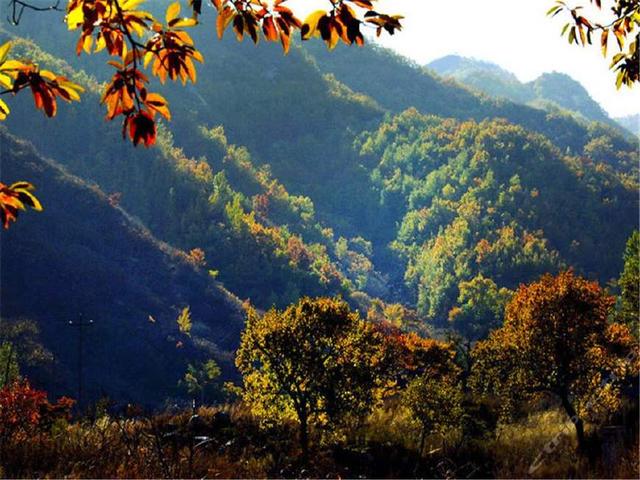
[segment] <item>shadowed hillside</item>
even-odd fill
[[[76,388],[77,330],[66,325],[69,320],[94,320],[94,325],[85,331],[85,367],[86,391],[92,398],[105,393],[114,399],[154,404],[172,396],[189,360],[214,357],[230,371],[229,352],[235,348],[243,323],[240,302],[202,271],[189,264],[185,254],[157,241],[146,229],[135,222],[121,209],[113,207],[101,191],[68,174],[56,164],[39,156],[32,147],[3,132],[0,138],[2,175],[9,179],[29,179],[39,186],[37,194],[45,207],[42,213],[24,213],[14,227],[2,233],[1,280],[1,314],[3,318],[26,318],[36,320],[40,327],[44,345],[54,353],[55,363],[46,367],[49,372],[33,372],[33,377],[55,394],[74,394]],[[190,305],[194,325],[191,339],[179,331],[175,321],[180,309]]]

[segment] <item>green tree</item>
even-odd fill
[[[461,282],[458,287],[460,293],[457,300],[457,305],[450,310],[448,317],[450,325],[454,330],[453,338],[457,346],[460,362],[464,367],[464,379],[466,380],[470,374],[473,362],[471,351],[474,343],[485,338],[493,330],[501,326],[503,319],[505,307],[513,294],[511,290],[504,288],[499,288],[492,279],[486,278],[481,274],[470,280]]]
[[[20,373],[18,362],[16,357],[15,348],[12,343],[6,341],[0,344],[0,388],[10,384],[19,377]]]
[[[635,230],[628,240],[624,254],[624,268],[619,280],[619,285],[621,290],[620,299],[619,319],[629,327],[634,335],[638,338],[639,332],[640,298],[640,254],[639,249],[640,245],[640,235],[638,230]]]
[[[619,407],[621,381],[633,371],[637,372],[637,363],[628,356],[634,346],[633,338],[624,325],[607,323],[613,300],[597,284],[574,275],[570,270],[555,276],[546,274],[537,282],[520,287],[507,307],[504,326],[491,334],[488,339],[477,344],[473,351],[474,367],[471,384],[479,391],[496,393],[505,406],[543,394],[551,395],[558,399],[575,427],[579,448],[584,446],[584,419],[595,414],[597,410],[613,412]]]
[[[221,369],[215,360],[211,359],[203,363],[189,364],[183,378],[180,383],[187,391],[190,395],[194,397],[198,396],[201,404],[204,404],[206,400],[218,394],[219,389],[218,380],[221,374]]]
[[[41,343],[39,337],[39,329],[36,323],[30,320],[19,319],[15,320],[0,319],[0,387],[7,385],[19,377],[22,366],[33,366],[40,365],[53,361],[53,355]]]
[[[249,306],[247,313],[247,320],[236,359],[236,364],[243,376],[242,398],[251,408],[254,413],[266,419],[293,418],[299,425],[299,439],[304,458],[308,455],[310,426],[322,424],[332,429],[345,417],[363,415],[369,411],[374,401],[374,389],[379,383],[379,367],[382,363],[382,336],[350,309],[347,303],[338,298],[323,298],[313,299],[306,297],[281,312],[273,308],[262,315]]]
[[[485,278],[481,273],[470,280],[461,282],[458,287],[459,291],[457,306],[449,311],[449,322],[453,328],[470,341],[475,341],[485,338],[491,330],[496,329],[501,325],[505,307],[513,292],[505,288],[499,288],[491,278]]]
[[[426,439],[428,435],[436,433],[443,434],[448,430],[459,426],[462,418],[462,406],[463,396],[461,387],[455,380],[449,377],[438,377],[430,375],[424,375],[412,380],[402,394],[402,402],[409,410],[414,419],[418,421],[421,427],[419,447],[419,454],[423,454]]]

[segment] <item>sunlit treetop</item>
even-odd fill
[[[514,402],[541,395],[552,395],[559,399],[568,416],[574,420],[580,446],[584,443],[583,419],[607,415],[618,410],[621,404],[621,388],[638,374],[638,346],[627,326],[609,321],[614,300],[596,283],[575,275],[571,270],[554,276],[547,274],[534,283],[520,286],[505,309],[504,325],[490,334],[487,340],[478,342],[473,350],[474,362],[471,384],[481,392],[492,392],[504,400],[503,407],[507,411]]]

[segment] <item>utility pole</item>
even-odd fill
[[[94,325],[94,320],[83,321],[81,317],[80,320],[76,321],[70,320],[67,325],[78,328],[77,359],[78,387],[77,399],[78,409],[80,410],[82,406],[83,380],[83,349],[85,328]]]

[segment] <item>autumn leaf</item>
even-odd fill
[[[126,118],[125,123],[125,127],[128,125],[129,136],[135,146],[142,142],[147,147],[148,147],[154,144],[156,139],[156,125],[151,114],[145,111],[140,111]]]
[[[307,40],[315,36],[318,31],[318,26],[320,19],[327,16],[327,12],[323,10],[317,10],[312,13],[305,19],[301,29],[302,40]]]
[[[0,100],[0,121],[5,120],[9,114],[10,110],[7,104],[1,99]]]
[[[180,332],[186,334],[184,335],[190,336],[191,332],[192,326],[191,314],[189,306],[185,306],[181,311],[176,321]]]
[[[5,229],[9,228],[10,222],[16,221],[19,211],[30,207],[38,212],[43,210],[41,203],[32,192],[36,188],[28,182],[20,181],[8,186],[0,182],[0,219]]]

